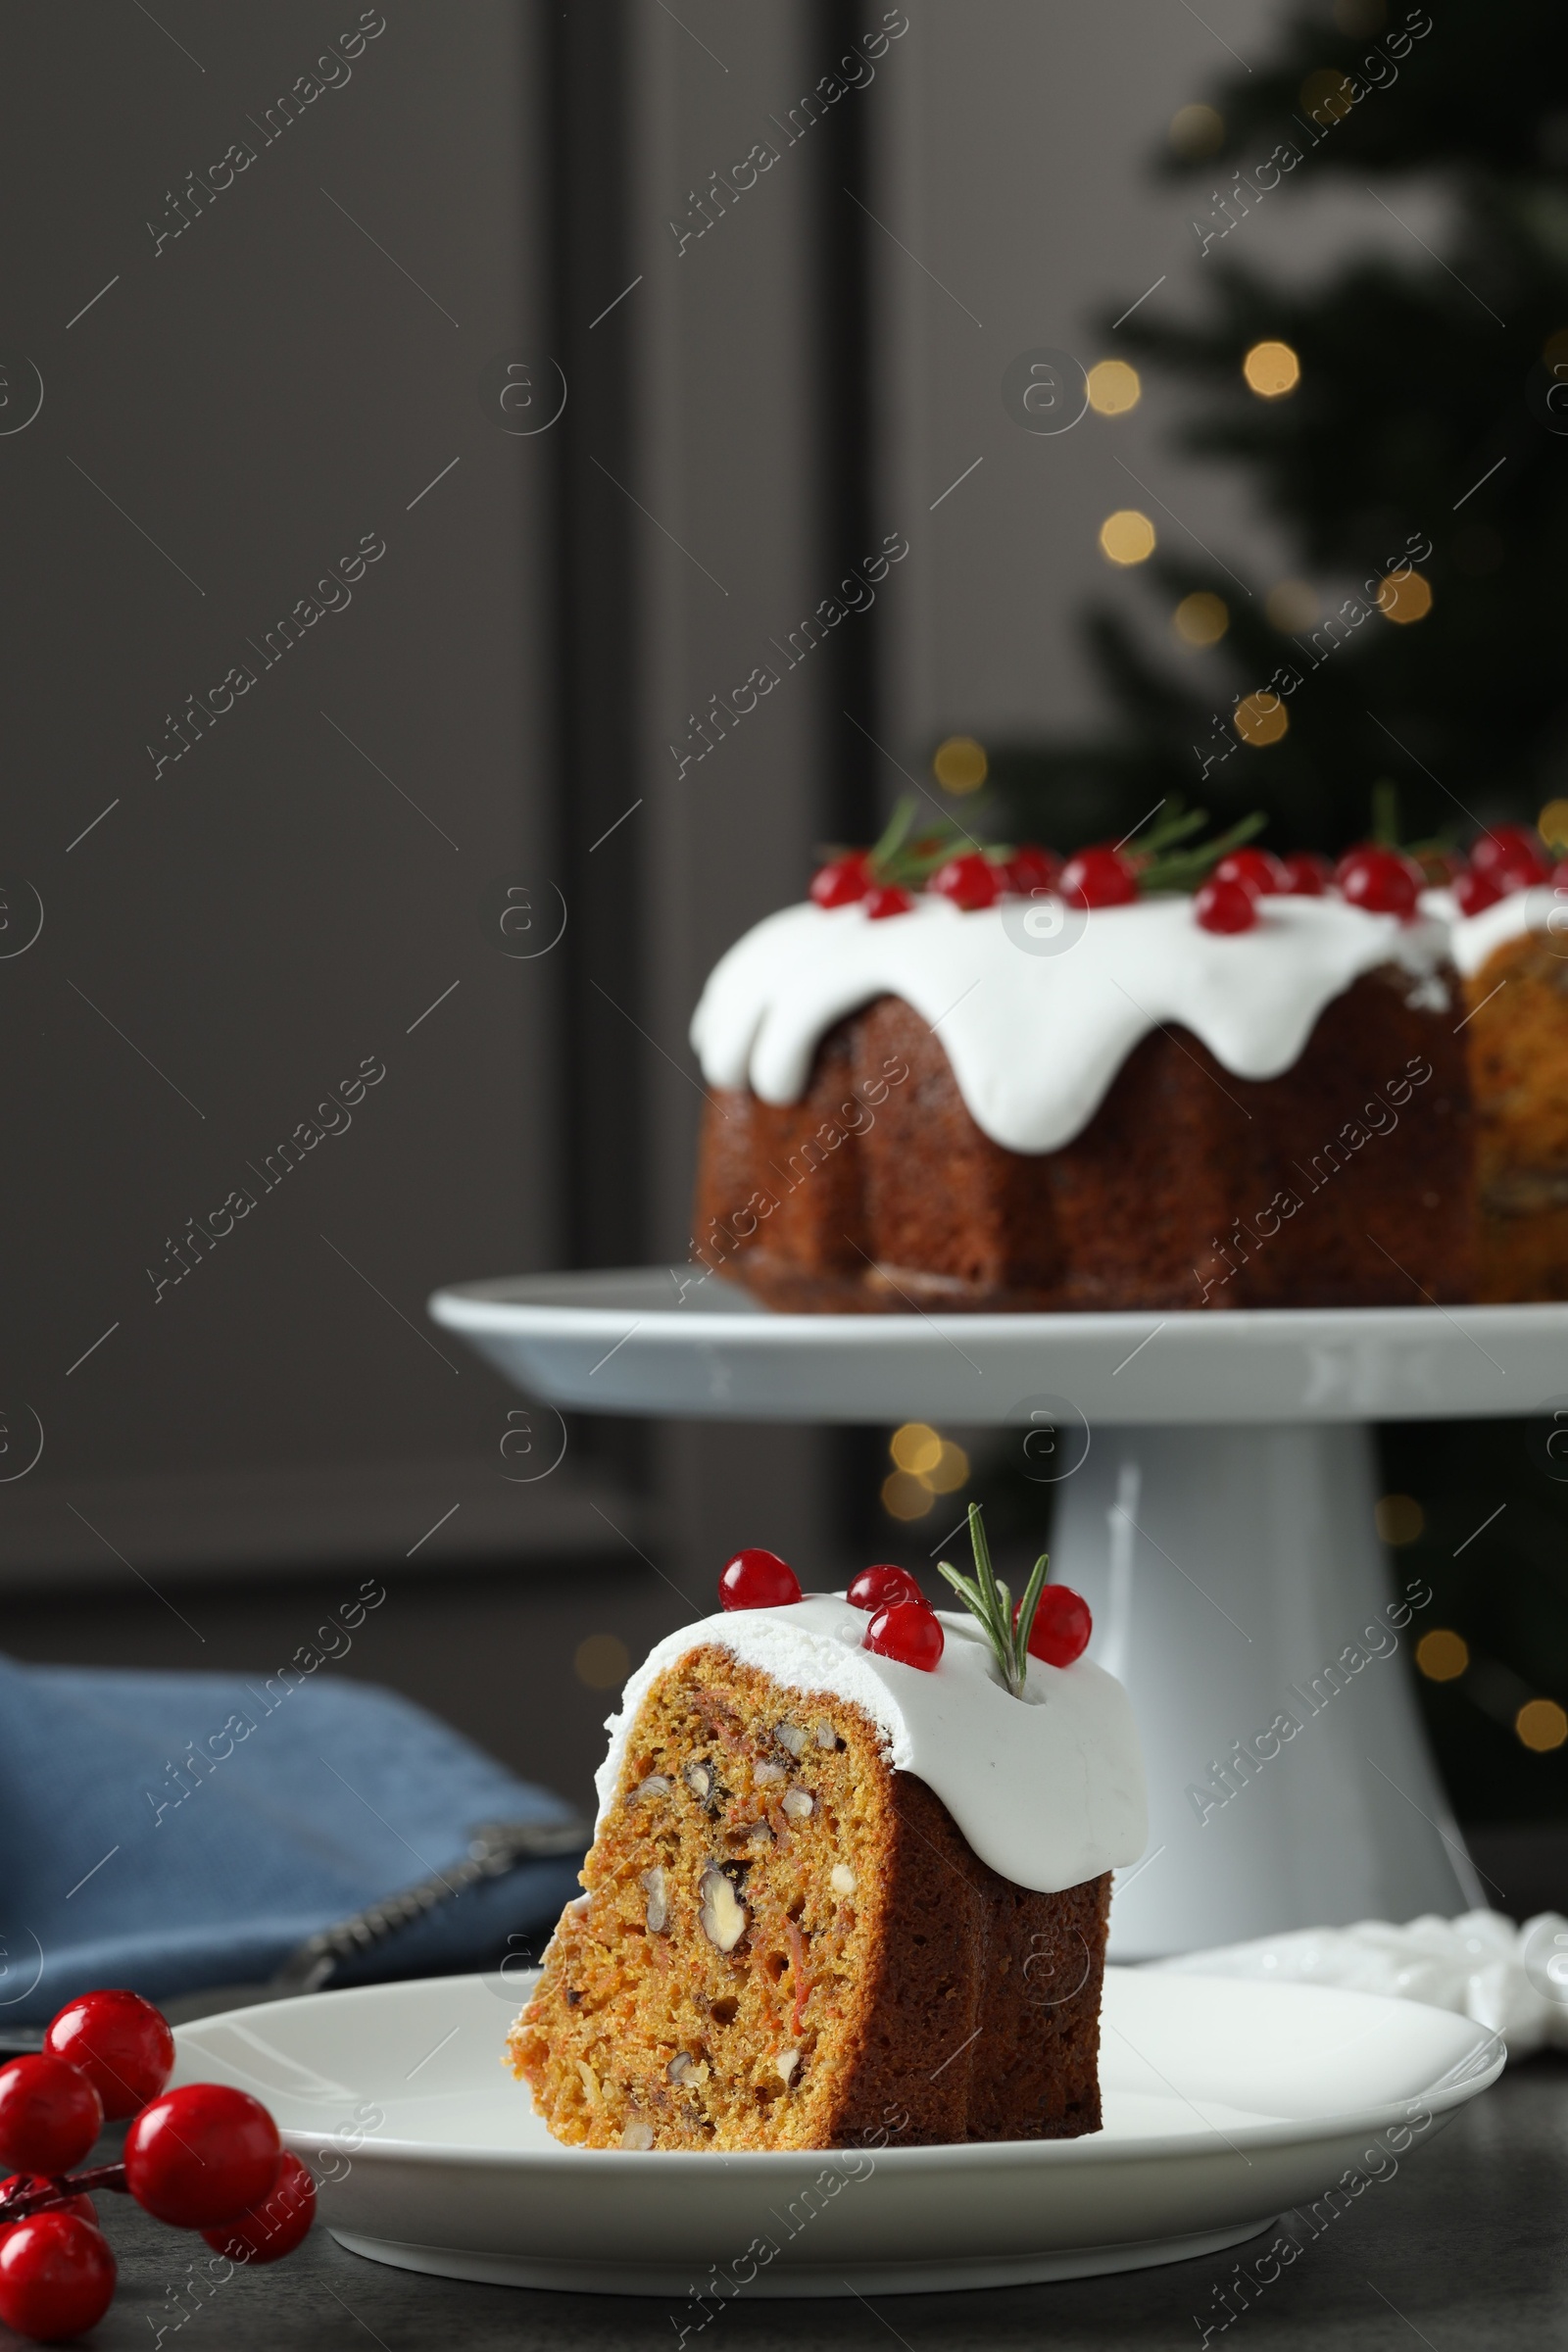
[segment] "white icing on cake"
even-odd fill
[[[697,1646],[715,1643],[801,1696],[800,1727],[809,1734],[815,1718],[810,1697],[854,1702],[878,1726],[889,1765],[919,1778],[944,1802],[974,1853],[1004,1877],[1035,1891],[1055,1892],[1141,1857],[1148,1836],[1143,1763],[1130,1704],[1119,1682],[1084,1658],[1061,1670],[1030,1659],[1026,1697],[1014,1698],[1002,1684],[988,1642],[970,1614],[940,1612],[947,1643],[935,1672],[926,1673],[860,1647],[870,1617],[838,1595],[810,1595],[791,1606],[718,1613],[661,1641],[624,1686],[622,1710],[607,1722],[610,1748],[596,1778],[601,1822],[613,1803],[635,1714],[657,1676]],[[803,1758],[808,1784],[810,1746]]]
[[[1057,900],[1015,901],[969,913],[933,893],[919,897],[908,912],[873,922],[860,905],[826,910],[808,903],[782,909],[748,932],[714,966],[692,1021],[691,1042],[710,1086],[751,1090],[769,1104],[796,1102],[807,1091],[816,1046],[832,1024],[884,994],[903,999],[939,1035],[971,1118],[996,1143],[1018,1153],[1057,1150],[1085,1129],[1131,1050],[1158,1024],[1177,1023],[1199,1036],[1224,1067],[1244,1079],[1271,1079],[1295,1064],[1326,1004],[1372,968],[1394,962],[1430,991],[1448,949],[1443,921],[1369,913],[1335,897],[1275,897],[1260,901],[1256,927],[1238,936],[1209,933],[1197,922],[1191,898],[1163,895],[1068,918],[1056,953],[1032,953],[1022,926],[1031,913],[1051,924],[1062,910]]]
[[[1544,885],[1509,894],[1474,916],[1461,916],[1449,890],[1428,890],[1421,897],[1422,912],[1450,924],[1449,943],[1453,962],[1466,980],[1475,976],[1498,948],[1531,932],[1548,932],[1568,957],[1568,894]]]

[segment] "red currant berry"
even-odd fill
[[[896,885],[881,885],[870,888],[864,902],[868,920],[886,919],[910,910],[914,902],[909,893]]]
[[[883,1605],[872,1616],[861,1642],[861,1647],[924,1672],[934,1672],[946,1647],[944,1630],[935,1612],[924,1599],[898,1598]]]
[[[1080,1595],[1065,1586],[1047,1583],[1041,1592],[1027,1645],[1030,1654],[1054,1667],[1068,1666],[1084,1652],[1094,1628],[1091,1611]],[[1018,1609],[1015,1605],[1013,1622],[1016,1626]]]
[[[1568,889],[1568,858],[1555,863],[1546,879],[1550,886],[1555,890]]]
[[[1461,915],[1468,917],[1478,914],[1496,903],[1502,894],[1488,876],[1473,870],[1465,870],[1456,877],[1452,886],[1454,900]]]
[[[1131,863],[1115,848],[1101,844],[1079,852],[1062,867],[1058,886],[1062,897],[1070,904],[1090,909],[1132,903],[1139,896],[1136,873]]]
[[[1502,880],[1502,872],[1521,873],[1531,882],[1544,879],[1548,864],[1536,828],[1518,824],[1504,824],[1488,830],[1472,846],[1469,859],[1474,870],[1495,881],[1500,893],[1526,885]]]
[[[1055,891],[1062,869],[1062,861],[1054,851],[1037,844],[1022,844],[1004,869],[1007,888],[1018,895],[1028,896],[1037,891]]]
[[[825,863],[813,876],[809,888],[809,898],[818,906],[830,908],[852,904],[865,897],[872,886],[865,856],[858,851]]]
[[[1290,855],[1282,861],[1288,878],[1285,887],[1288,894],[1316,897],[1324,894],[1333,877],[1333,867],[1328,859],[1313,852],[1298,852]]]
[[[916,1580],[906,1570],[894,1564],[877,1564],[860,1571],[849,1585],[847,1597],[851,1605],[872,1613],[896,1601],[925,1601]]]
[[[1241,881],[1215,875],[1201,884],[1195,896],[1195,912],[1198,923],[1207,931],[1225,934],[1238,934],[1253,928],[1258,920],[1254,894]]]
[[[277,2180],[282,2150],[276,2128],[268,2110],[248,2094],[227,2084],[196,2083],[169,2090],[139,2112],[126,2134],[123,2157],[127,2189],[145,2209],[172,2227],[202,2230],[231,2221],[265,2201]]]
[[[967,853],[949,859],[932,877],[926,886],[930,891],[948,898],[965,911],[980,910],[993,905],[1002,894],[1004,880],[1004,870],[980,853]]]
[[[235,2263],[269,2264],[292,2252],[310,2231],[317,2211],[314,2179],[297,2155],[285,2150],[276,2184],[264,2202],[221,2227],[202,2231],[207,2243]]]
[[[721,1572],[718,1585],[721,1607],[727,1611],[775,1607],[794,1604],[802,1599],[802,1588],[793,1570],[777,1554],[762,1548],[745,1548],[732,1557]]]
[[[107,2240],[95,2226],[73,2212],[50,2210],[24,2219],[0,2237],[0,2320],[19,2334],[40,2342],[75,2337],[95,2326],[109,2308],[116,2284],[116,2262]]]
[[[66,2060],[88,2079],[101,2098],[106,2119],[129,2117],[162,2089],[174,2066],[174,2038],[162,2013],[134,1991],[117,1988],[91,1991],[63,2007],[51,2022],[44,2038],[44,2050]]]
[[[84,2075],[59,2057],[41,2054],[20,2057],[0,2070],[0,2161],[25,2171],[51,2176],[68,2173],[88,2152],[102,2128],[104,2111],[97,2090]]]
[[[1283,861],[1267,851],[1254,847],[1245,847],[1223,857],[1213,868],[1212,879],[1240,883],[1254,896],[1283,895],[1291,889],[1290,875]]]
[[[1544,864],[1520,849],[1496,859],[1485,870],[1485,877],[1500,895],[1509,895],[1540,884],[1546,877]]]
[[[47,2175],[16,2174],[0,2181],[0,2201],[12,2193],[20,2194],[53,2188],[54,2182]],[[69,2198],[63,2205],[50,2209],[69,2212],[96,2225],[97,2213],[91,2196],[83,2193]],[[19,2226],[15,2223],[7,2224],[0,2218],[0,2230]]]
[[[1407,919],[1415,913],[1424,879],[1418,866],[1397,851],[1375,845],[1364,845],[1351,850],[1340,861],[1334,878],[1344,900],[1367,911],[1389,913]]]

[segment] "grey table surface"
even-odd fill
[[[822,2346],[865,2352],[896,2342],[914,2352],[985,2347],[1174,2346],[1242,2341],[1250,2347],[1354,2347],[1356,2352],[1456,2352],[1560,2343],[1568,2328],[1568,2059],[1539,2058],[1510,2071],[1387,2180],[1372,2185],[1316,2235],[1298,2222],[1301,2254],[1229,2322],[1214,2293],[1267,2252],[1275,2231],[1225,2254],[1126,2275],[1025,2288],[839,2301],[732,2301],[698,2331],[691,2305],[662,2299],[545,2293],[451,2282],[392,2269],[350,2255],[318,2228],[296,2256],[262,2271],[240,2271],[202,2297],[189,2282],[208,2252],[199,2239],[162,2228],[119,2196],[100,2198],[100,2210],[121,2261],[121,2289],[110,2315],[89,2340],[103,2352],[176,2343],[180,2352],[248,2352],[249,2346],[325,2352],[441,2346],[444,2352],[491,2352],[492,2347],[664,2348],[685,2345],[788,2352]]]

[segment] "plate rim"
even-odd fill
[[[699,1337],[777,1343],[856,1340],[870,1347],[898,1334],[911,1345],[931,1345],[930,1317],[773,1310],[757,1301],[691,1312],[679,1306],[642,1307],[571,1300],[507,1299],[487,1296],[502,1285],[647,1279],[682,1269],[654,1266],[550,1270],[444,1284],[429,1294],[425,1309],[433,1321],[458,1332],[518,1327],[515,1318],[568,1319],[585,1336],[598,1336],[637,1316],[637,1328],[654,1341]],[[1453,1304],[1238,1308],[1219,1316],[1191,1308],[943,1313],[940,1333],[1013,1331],[1022,1339],[1076,1334],[1118,1341],[1155,1318],[1195,1339],[1200,1333],[1281,1338],[1344,1335],[1349,1326],[1377,1317],[1376,1331],[1393,1336],[1434,1334],[1442,1324],[1497,1332],[1559,1320],[1568,1326],[1568,1301],[1468,1302]]]
[[[971,2170],[1133,2163],[1261,2152],[1375,2133],[1409,2122],[1411,2109],[1424,2107],[1438,2124],[1494,2083],[1508,2061],[1505,2035],[1452,2010],[1350,1987],[1246,1980],[1263,1994],[1321,1995],[1426,2013],[1453,2026],[1470,2025],[1473,2040],[1433,2082],[1393,2101],[1318,2116],[1109,2139],[1102,2132],[1070,2139],[946,2142],[909,2148],[841,2149],[662,2150],[587,2149],[554,2141],[548,2148],[511,2149],[368,2133],[356,2145],[355,2160],[380,2164],[423,2161],[454,2170],[546,2172],[567,2161],[615,2175],[636,2173],[651,2152],[661,2156],[660,2170],[705,2178],[739,2167],[756,2180],[794,2174],[804,2160],[870,2156],[896,2178],[961,2165]],[[268,2010],[289,2010],[343,1998],[345,1993],[395,1995],[410,1984],[486,1985],[483,1971],[451,1978],[406,1980],[304,1995],[267,2005]],[[341,2129],[278,2126],[284,2144],[302,2154],[322,2154],[341,2146]],[[233,2019],[256,2021],[255,2007],[216,2013],[176,2030],[176,2043],[199,2049],[199,2035]],[[1170,1984],[1207,1984],[1234,1991],[1238,1979],[1185,1972]],[[540,1971],[516,1977],[514,1987],[524,2002]],[[1107,1974],[1142,1980],[1144,1970],[1111,1966]]]

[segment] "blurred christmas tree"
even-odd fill
[[[991,770],[1013,829],[1063,845],[1132,826],[1162,791],[1200,798],[1221,819],[1265,807],[1273,844],[1337,849],[1366,832],[1374,785],[1394,779],[1406,838],[1446,832],[1468,841],[1477,819],[1531,815],[1568,787],[1568,11],[1535,0],[1499,11],[1477,0],[1437,0],[1436,12],[1386,10],[1385,0],[1336,0],[1292,11],[1273,57],[1178,116],[1172,136],[1185,152],[1164,166],[1194,186],[1194,265],[1203,292],[1197,323],[1167,325],[1140,311],[1116,331],[1113,348],[1201,395],[1179,439],[1192,454],[1247,467],[1262,508],[1294,549],[1294,579],[1247,579],[1173,531],[1140,570],[1163,607],[1166,651],[1119,612],[1091,610],[1084,625],[1114,720],[1102,739],[996,750]],[[1248,224],[1260,207],[1287,207],[1331,173],[1406,225],[1418,197],[1398,183],[1415,177],[1441,188],[1451,207],[1441,252],[1409,230],[1410,263],[1364,255],[1301,288],[1285,287],[1248,253]]]

